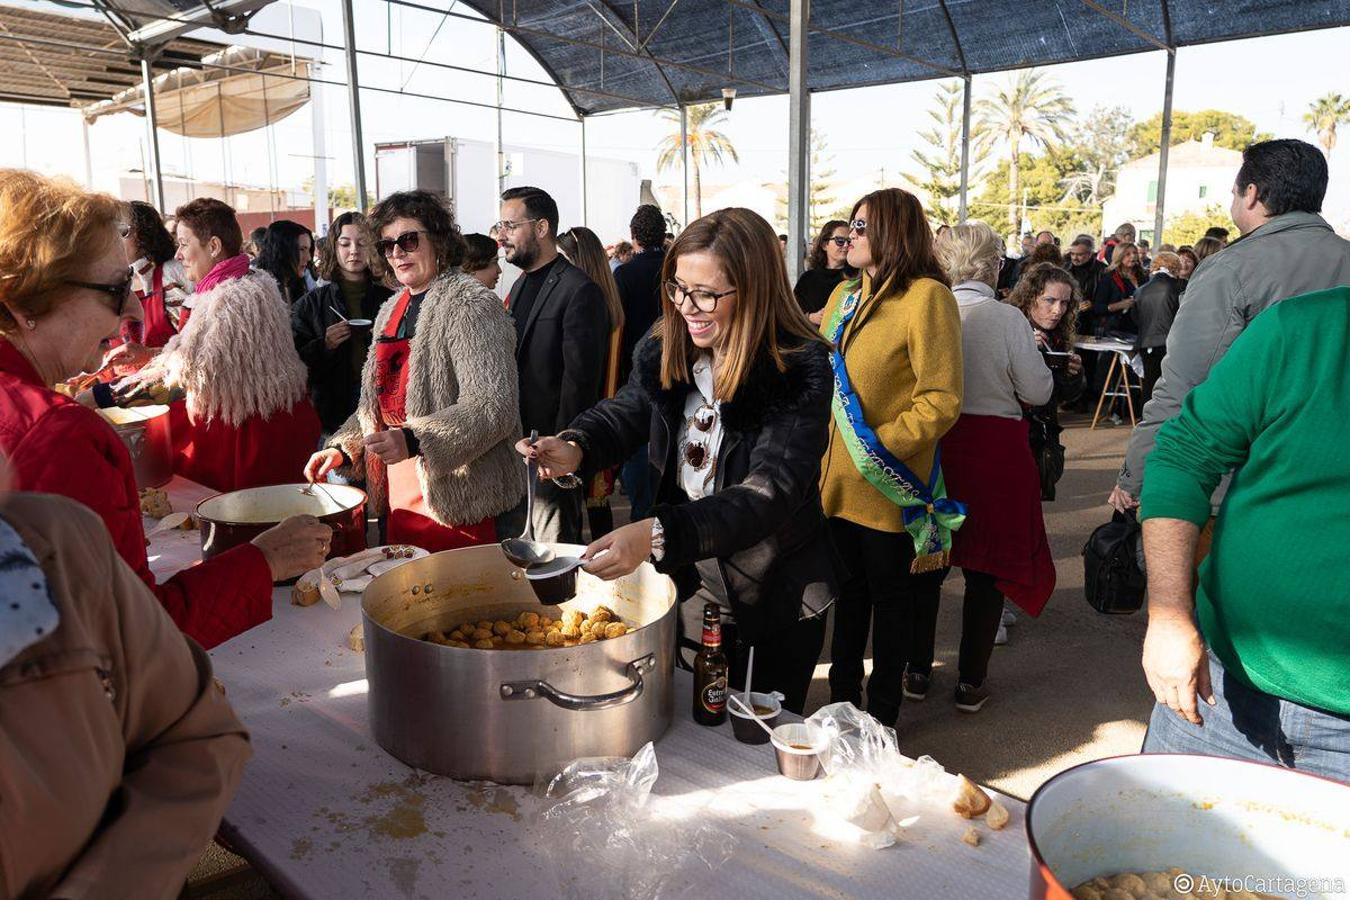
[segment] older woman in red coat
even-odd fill
[[[118,334],[121,321],[141,316],[140,303],[131,290],[126,258],[118,237],[123,225],[123,205],[109,195],[95,194],[25,171],[0,170],[0,451],[9,458],[15,490],[65,495],[88,506],[101,516],[121,557],[154,592],[178,627],[205,646],[213,646],[271,617],[271,584],[321,564],[332,532],[312,518],[291,519],[257,538],[158,584],[149,569],[137,491],[130,456],[114,431],[97,413],[54,391],[52,386],[100,366],[103,352]]]

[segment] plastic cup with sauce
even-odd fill
[[[768,743],[770,739],[769,735],[735,704],[728,702],[734,736],[739,742],[757,745]],[[774,728],[782,710],[781,704],[782,694],[750,692],[750,701],[755,717],[759,719],[770,729]],[[742,694],[736,696],[744,698]]]
[[[823,730],[804,723],[790,723],[774,727],[772,738],[779,773],[790,779],[806,781],[817,777],[821,769],[821,754],[825,751],[828,741],[827,735]]]

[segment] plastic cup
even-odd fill
[[[347,323],[352,329],[370,328],[373,324],[373,320],[367,319],[348,319]]]
[[[770,708],[772,713],[752,717],[740,711],[739,707],[729,702],[727,707],[732,717],[733,734],[739,742],[758,745],[768,743],[770,739],[769,734],[754,721],[756,717],[770,729],[774,728],[781,713],[781,704],[778,698],[772,694],[752,692],[750,698],[752,709],[757,706]],[[737,693],[736,696],[743,698],[743,694]]]
[[[790,779],[805,781],[816,779],[821,769],[821,755],[827,745],[827,736],[822,730],[803,723],[789,723],[773,728],[772,744],[774,748],[779,773]]]

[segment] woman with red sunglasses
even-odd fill
[[[495,516],[514,507],[524,493],[521,467],[510,448],[520,426],[514,328],[497,295],[461,269],[466,244],[445,202],[427,191],[391,194],[370,213],[371,229],[380,236],[375,248],[403,289],[382,306],[374,324],[375,339],[365,365],[358,409],[319,452],[312,456],[304,472],[310,481],[321,481],[331,471],[366,482],[373,510],[387,516],[386,540],[438,551],[496,542]]]
[[[98,369],[109,342],[118,336],[121,324],[142,316],[141,302],[132,290],[125,252],[118,237],[126,210],[118,200],[24,171],[0,170],[0,452],[9,458],[15,490],[63,495],[87,506],[101,517],[121,558],[155,594],[179,629],[208,648],[270,618],[272,583],[322,564],[332,532],[314,519],[295,518],[158,585],[149,568],[138,493],[130,455],[115,431],[94,412],[52,389],[77,375]]]

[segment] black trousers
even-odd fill
[[[963,568],[965,587],[963,603],[962,631],[959,654],[959,681],[976,687],[984,683],[1002,615],[1004,598],[995,585],[995,576]],[[912,606],[913,613],[908,667],[910,671],[926,675],[931,674],[935,649],[935,636],[939,598],[935,595],[918,599]]]
[[[907,533],[882,532],[838,518],[828,520],[832,538],[845,571],[841,573],[840,596],[835,606],[829,679],[832,702],[850,702],[862,707],[863,660],[870,630],[872,645],[873,671],[867,685],[866,710],[886,726],[893,726],[898,718],[902,695],[902,682],[911,640],[912,610],[916,603],[936,605],[946,569],[914,576],[908,572],[914,558],[913,541]]]
[[[1141,351],[1144,371],[1141,384],[1141,393],[1140,412],[1151,397],[1156,383],[1161,377],[1163,359],[1166,351],[1165,346],[1155,348],[1148,348]]]
[[[763,637],[755,647],[755,655],[752,690],[758,692],[778,691],[784,694],[783,708],[798,714],[803,712],[808,692],[824,645],[826,617],[822,615],[811,619],[801,620],[788,628]],[[744,690],[749,644],[741,640],[735,623],[725,623],[723,627],[723,646],[728,658],[729,684],[733,689]]]

